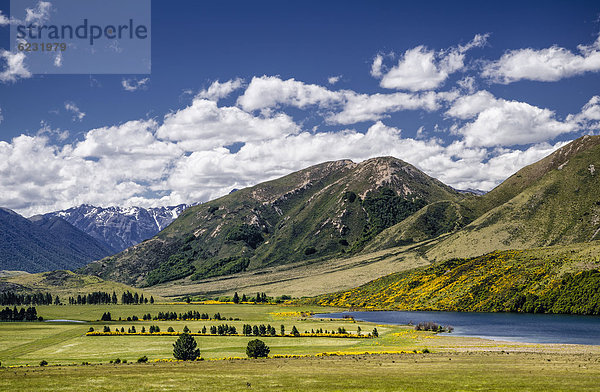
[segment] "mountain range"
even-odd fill
[[[216,287],[220,279],[237,281],[235,276],[255,271],[253,275],[265,273],[274,267],[285,269],[286,264],[327,265],[331,260],[363,254],[365,260],[377,260],[368,256],[395,249],[393,258],[408,265],[434,265],[450,259],[477,257],[493,251],[579,244],[585,248],[588,242],[595,240],[600,230],[600,202],[596,167],[600,168],[600,136],[584,136],[563,147],[540,161],[523,168],[490,192],[482,195],[457,191],[426,175],[410,164],[391,157],[375,158],[359,163],[344,160],[319,164],[281,178],[254,186],[188,209],[166,229],[153,238],[110,257],[87,265],[81,272],[140,286],[150,286],[172,281],[198,282],[193,292],[203,293],[203,287]],[[596,267],[597,259],[593,259],[572,268],[588,269]],[[557,279],[566,271],[560,269],[547,279]],[[348,289],[357,285],[348,273]],[[350,299],[352,292],[343,292]],[[585,249],[576,254],[585,255]]]
[[[38,272],[62,269],[73,269],[81,267],[94,260],[110,255],[114,252],[103,243],[98,241],[59,218],[48,216],[38,216],[27,219],[11,210],[0,208],[0,269],[7,270],[20,270],[30,272]]]
[[[296,282],[304,288],[314,272],[319,270],[319,287],[307,291],[318,294],[332,291],[324,282],[335,280],[335,288],[343,290],[314,299],[323,304],[369,307],[406,307],[409,302],[419,309],[537,310],[593,314],[595,307],[582,307],[570,293],[588,293],[600,288],[600,274],[593,273],[600,265],[600,185],[598,179],[600,164],[600,136],[584,136],[555,151],[545,158],[518,171],[490,192],[458,191],[429,176],[407,163],[392,157],[373,158],[359,163],[345,160],[322,163],[274,180],[243,189],[200,205],[168,207],[150,210],[83,206],[27,220],[3,209],[5,222],[16,222],[41,236],[40,231],[62,232],[63,237],[73,236],[68,220],[94,237],[95,245],[113,255],[90,256],[99,259],[82,267],[78,272],[141,287],[150,286],[166,295],[228,293],[253,280],[260,287],[289,287]],[[22,261],[7,269],[38,271]],[[443,298],[437,294],[449,284],[453,291]],[[61,246],[72,251],[82,250],[69,243]],[[44,259],[49,270],[59,265]],[[23,231],[4,228],[4,234]],[[3,244],[19,242],[10,237]],[[383,277],[394,270],[402,272]],[[430,300],[413,301],[412,297]]]
[[[28,272],[39,272],[63,269],[73,270],[81,267],[92,261],[114,254],[153,236],[172,222],[188,206],[183,204],[178,206],[153,208],[130,207],[126,208],[114,207],[105,208],[85,205],[42,215],[37,215],[27,219],[13,211],[0,208],[0,270],[20,270]]]
[[[316,301],[322,305],[353,306],[380,308],[397,308],[419,310],[456,310],[503,311],[600,314],[600,302],[597,294],[600,290],[600,183],[596,169],[600,163],[600,136],[585,136],[574,141],[541,160],[520,170],[496,188],[479,199],[466,201],[465,206],[476,212],[477,218],[452,234],[440,237],[416,250],[430,265],[380,278],[354,289],[320,296]],[[371,244],[369,250],[384,249],[405,238],[411,227],[408,220],[385,231]]]
[[[368,159],[358,164],[348,160],[322,163],[291,174],[282,178],[237,191],[221,198],[188,209],[168,227],[153,238],[111,257],[89,265],[82,271],[130,284],[151,285],[189,276],[194,280],[301,261],[326,258],[336,254],[358,252],[384,229],[400,222],[429,204],[446,200],[454,203],[467,200],[476,196],[458,192],[407,163],[391,157]],[[456,229],[454,224],[447,229]]]
[[[77,207],[45,214],[45,216],[58,217],[63,219],[82,231],[88,234],[111,249],[112,253],[117,253],[152,237],[175,220],[188,205],[184,204],[168,207],[144,208],[135,206],[131,207],[101,207],[84,204]]]

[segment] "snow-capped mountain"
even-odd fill
[[[151,208],[133,207],[110,207],[106,208],[83,204],[79,206],[46,214],[48,216],[60,217],[86,233],[110,247],[116,253],[154,236],[177,218],[189,205],[183,204],[175,206]]]

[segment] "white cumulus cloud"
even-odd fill
[[[332,85],[333,85],[340,81],[342,76],[340,75],[336,75],[338,76],[331,76],[327,79],[329,84]]]
[[[328,122],[334,124],[352,124],[365,121],[375,121],[384,118],[390,113],[405,110],[416,110],[420,109],[430,111],[439,109],[441,102],[447,99],[452,99],[453,93],[441,94],[433,92],[428,92],[419,94],[405,93],[400,92],[391,94],[359,94],[349,91],[343,91],[342,111],[330,113],[327,118]]]
[[[10,24],[10,19],[0,11],[0,26],[5,26]]]
[[[435,51],[421,45],[406,51],[395,66],[387,69],[383,63],[383,55],[375,56],[371,69],[371,75],[377,78],[381,78],[380,86],[385,88],[415,91],[432,90],[441,86],[451,74],[463,69],[466,52],[472,48],[485,46],[488,35],[477,35],[467,44],[439,51]]]
[[[238,78],[221,83],[217,80],[210,85],[208,89],[203,90],[198,93],[197,97],[217,101],[228,96],[234,91],[242,87],[243,85],[243,79]]]
[[[565,78],[583,74],[587,72],[600,72],[600,37],[590,46],[578,45],[578,55],[567,49],[556,46],[538,50],[530,48],[514,50],[507,52],[498,60],[487,64],[482,72],[482,76],[496,83],[507,84],[521,80],[547,81],[556,81]]]
[[[264,76],[260,77],[253,77],[249,85],[241,96],[238,98],[237,103],[243,110],[250,111],[260,109],[277,107],[283,105],[292,106],[300,108],[304,108],[311,105],[327,106],[340,100],[340,94],[336,92],[331,91],[324,87],[314,84],[309,84],[293,79],[283,80],[274,76]]]
[[[474,94],[457,99],[452,106],[446,113],[448,116],[471,121],[456,129],[457,133],[463,136],[467,146],[502,146],[525,145],[533,143],[538,143],[553,139],[562,134],[569,133],[579,130],[580,126],[576,122],[567,120],[563,121],[557,119],[554,111],[548,109],[536,107],[525,102],[511,101],[497,98],[487,91],[480,91]]]
[[[25,8],[26,13],[25,22],[27,24],[37,24],[41,25],[49,19],[52,6],[50,2],[43,1],[39,1],[35,8]]]
[[[221,147],[237,142],[267,139],[299,132],[299,127],[288,115],[281,113],[271,116],[255,116],[236,107],[219,107],[215,101],[199,98],[195,98],[190,106],[165,116],[164,122],[157,131],[157,135],[163,139],[177,142],[189,151],[194,151]]]
[[[439,92],[407,93],[401,92],[389,94],[360,94],[350,90],[331,91],[325,87],[315,84],[309,84],[293,79],[284,80],[273,76],[265,76],[258,78],[254,77],[242,95],[238,98],[237,103],[241,108],[247,111],[281,108],[288,106],[304,109],[311,107],[322,109],[327,122],[331,124],[351,124],[366,121],[374,121],[384,118],[391,113],[406,110],[422,110],[431,111],[439,109],[442,102],[454,100],[458,95],[456,91],[448,92]]]

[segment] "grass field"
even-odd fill
[[[295,312],[328,311],[332,308],[282,306],[270,305],[231,305],[157,304],[153,305],[109,305],[37,306],[38,314],[47,320],[62,319],[86,321],[85,323],[45,322],[0,323],[0,359],[3,365],[34,365],[45,359],[51,364],[68,364],[86,362],[105,363],[116,358],[134,360],[145,354],[151,359],[172,358],[172,346],[176,336],[85,336],[90,327],[100,332],[106,324],[113,330],[123,327],[126,331],[133,325],[139,333],[144,326],[148,330],[151,325],[158,325],[163,332],[170,327],[181,333],[186,325],[192,332],[197,332],[206,326],[225,324],[234,325],[240,334],[243,324],[271,324],[279,331],[282,324],[288,334],[295,325],[301,333],[320,328],[335,331],[340,326],[355,334],[359,325],[365,333],[372,331],[373,326],[367,323],[354,323],[342,320],[319,320],[303,317]],[[272,354],[313,354],[330,351],[350,351],[381,350],[382,339],[351,339],[316,337],[266,337],[262,339],[272,348]],[[245,348],[251,337],[237,336],[196,336],[203,358],[215,358],[237,356],[245,356]],[[110,312],[113,319],[137,316],[141,319],[144,314],[149,313],[154,316],[159,312],[173,311],[181,313],[196,309],[199,313],[207,313],[212,317],[216,312],[227,318],[235,318],[240,320],[150,321],[120,321],[104,322],[98,321],[104,312]],[[399,349],[407,347],[406,343],[400,342],[385,347]],[[383,335],[398,328],[379,327],[379,332]]]
[[[454,353],[450,354],[358,355],[343,357],[208,361],[185,363],[162,363],[22,368],[0,368],[0,391],[79,391],[83,389],[109,391],[187,391],[191,390],[214,391],[261,390],[290,391],[345,391],[349,390],[378,391],[559,391],[597,391],[600,374],[599,356],[559,354]]]
[[[46,319],[65,319],[86,321],[82,323],[50,322],[0,323],[0,390],[77,391],[86,388],[105,391],[198,390],[330,390],[403,390],[407,391],[490,390],[540,391],[553,390],[594,390],[600,377],[600,346],[538,345],[449,336],[417,331],[408,326],[387,326],[349,320],[308,318],[298,312],[323,312],[335,309],[308,306],[206,304],[156,304],[152,305],[107,305],[37,306],[38,313]],[[186,325],[193,332],[223,323],[236,326],[239,333],[243,324],[271,324],[278,330],[282,323],[288,333],[294,325],[302,332],[320,328],[334,330],[341,326],[353,334],[359,326],[365,334],[377,327],[379,338],[361,339],[322,337],[260,337],[271,349],[271,356],[294,355],[301,358],[271,358],[264,360],[245,360],[245,346],[252,337],[238,336],[196,336],[203,360],[190,363],[160,361],[172,359],[172,345],[177,338],[173,336],[85,336],[88,329],[102,330],[105,324],[112,329],[135,326],[139,332],[142,326],[158,325],[165,332],[169,326],[180,332]],[[191,310],[240,320],[103,322],[97,321],[108,310],[115,319],[169,311],[180,313]],[[149,359],[149,363],[137,365],[136,360],[145,354]],[[108,364],[117,358],[128,360],[127,364]],[[431,354],[414,354],[426,348],[431,349]],[[39,367],[40,360],[48,361],[49,366]]]

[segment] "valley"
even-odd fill
[[[594,390],[600,371],[600,352],[597,346],[501,342],[420,331],[411,326],[384,325],[346,319],[316,319],[305,316],[311,312],[336,310],[320,306],[233,304],[185,304],[158,303],[151,305],[88,305],[38,306],[39,313],[46,319],[77,319],[86,323],[48,322],[0,323],[0,368],[1,390],[33,390],[76,391],[84,381],[104,390],[151,390],[163,388],[183,388],[190,383],[201,383],[204,390],[218,390],[226,387],[232,390],[260,389],[276,387],[280,390],[297,390],[298,385],[305,384],[303,390],[339,390],[349,387],[373,390],[396,390],[401,386],[410,390],[419,390],[421,384],[427,383],[429,390],[445,390],[458,388],[466,384],[487,390],[526,389],[534,391],[559,390]],[[289,330],[295,325],[302,334],[298,337],[260,337],[271,349],[270,359],[247,360],[244,349],[251,336],[195,336],[203,361],[179,362],[172,360],[174,336],[163,335],[85,336],[90,327],[100,331],[106,325],[112,330],[135,327],[139,331],[155,324],[164,332],[169,327],[180,333],[186,326],[194,332],[204,327],[225,323],[235,326],[241,331],[242,324],[269,324]],[[228,320],[117,321],[133,315],[152,314],[167,311],[186,312],[191,310],[210,314],[217,313]],[[303,332],[318,329],[335,330],[341,327],[354,334],[360,327],[365,335],[376,327],[379,337],[361,339],[326,337],[303,337]],[[97,321],[103,312],[110,312],[114,321]],[[41,360],[48,362],[46,366],[38,366]],[[144,355],[148,362],[137,362]],[[511,375],[510,380],[504,376],[508,371]]]
[[[318,260],[299,262],[252,271],[241,272],[233,275],[227,275],[195,281],[186,278],[152,286],[151,290],[164,297],[198,296],[205,298],[224,296],[232,296],[235,291],[254,292],[264,292],[272,296],[289,295],[296,298],[319,295],[335,291],[345,290],[395,272],[412,269],[430,263],[415,252],[410,250],[414,246],[405,246],[371,253],[330,259],[325,262]]]
[[[405,2],[393,1],[208,1],[0,0],[0,26],[5,38],[0,46],[0,392],[227,391],[588,392],[600,388],[600,1]],[[18,38],[26,30],[37,31],[37,43]],[[51,42],[58,26],[68,32],[61,43]]]
[[[0,377],[13,387],[40,387],[40,377],[61,375],[67,382],[56,390],[72,390],[80,374],[97,367],[106,387],[127,368],[131,383],[152,388],[161,384],[160,378],[148,377],[149,368],[158,375],[173,370],[211,385],[222,385],[224,380],[190,374],[209,369],[230,370],[233,389],[258,382],[252,375],[256,366],[276,366],[279,389],[284,390],[300,380],[292,372],[311,372],[315,363],[331,362],[343,368],[338,375],[357,386],[366,385],[360,369],[406,369],[406,365],[426,366],[441,388],[456,388],[447,372],[465,371],[460,379],[500,390],[507,384],[498,374],[491,374],[472,362],[515,372],[516,367],[524,371],[522,380],[514,379],[515,384],[547,390],[546,380],[572,374],[579,391],[592,387],[590,382],[600,371],[600,346],[506,342],[420,330],[413,326],[328,317],[326,313],[344,310],[389,310],[576,314],[597,316],[600,312],[600,239],[595,238],[600,227],[599,184],[591,167],[600,164],[600,137],[583,137],[520,171],[486,195],[457,192],[402,161],[388,157],[372,159],[358,164],[348,161],[327,162],[184,210],[172,223],[150,239],[72,271],[64,270],[37,273],[1,272],[0,289],[22,295],[45,293],[60,297],[60,305],[36,305],[37,315],[49,321],[0,322]],[[203,361],[173,365],[173,341],[186,330],[198,343]],[[246,344],[258,336],[270,349],[269,360],[245,360]],[[48,219],[69,234],[74,230],[58,217],[36,218],[44,228]],[[321,389],[325,374],[315,375],[306,390]],[[86,298],[107,298],[102,305],[82,304]],[[531,376],[543,363],[545,377],[533,380]],[[389,390],[389,385],[382,383],[373,390]],[[427,322],[437,323],[435,311]],[[404,374],[396,382],[408,383]],[[264,299],[253,299],[258,292]]]

